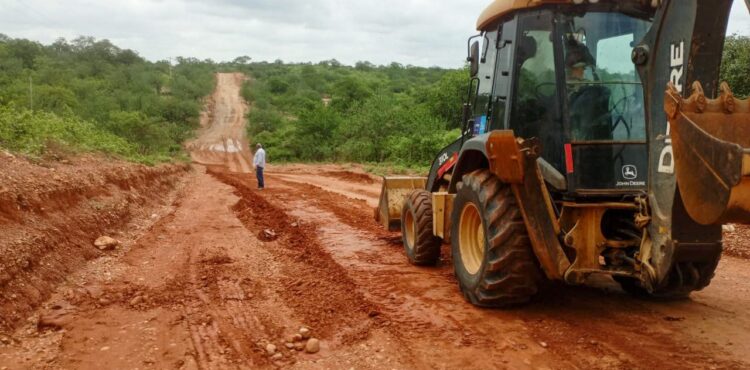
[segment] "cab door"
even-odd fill
[[[561,110],[559,80],[556,67],[557,52],[554,43],[554,18],[551,10],[543,9],[520,13],[517,17],[514,54],[512,58],[512,92],[510,102],[508,127],[514,131],[515,136],[526,139],[537,138],[541,141],[542,158],[563,174],[565,167],[563,145],[565,135]]]
[[[498,30],[485,32],[482,39],[482,49],[477,77],[478,83],[476,94],[474,98],[472,119],[471,136],[475,136],[483,134],[489,131],[491,117],[491,105],[495,74],[495,69],[497,58],[497,40]]]

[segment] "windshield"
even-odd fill
[[[640,41],[651,24],[647,21],[612,12],[591,12],[584,15],[562,15],[561,23],[563,28],[561,35],[564,52],[564,63],[566,78],[567,100],[572,141],[644,141],[646,137],[644,104],[642,84],[631,59],[631,52],[636,43]]]

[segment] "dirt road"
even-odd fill
[[[245,79],[243,74],[236,73],[222,73],[217,75],[217,83],[215,91],[208,99],[208,104],[202,113],[200,122],[201,126],[197,139],[188,142],[186,146],[194,162],[206,165],[220,165],[232,172],[249,173],[252,169],[252,162],[245,130],[245,116],[248,109],[240,94],[240,90]]]
[[[298,165],[269,167],[266,190],[257,191],[253,174],[232,173],[225,162],[205,167],[197,164],[172,203],[159,212],[164,217],[119,250],[72,273],[38,312],[9,334],[0,337],[0,368],[61,368],[92,369],[109,368],[198,369],[253,368],[326,369],[519,369],[750,368],[750,261],[727,256],[722,261],[712,286],[682,302],[659,302],[635,299],[616,288],[596,289],[550,286],[530,305],[509,310],[487,310],[474,307],[463,301],[453,275],[446,247],[439,267],[423,268],[407,265],[399,235],[382,231],[372,219],[372,206],[377,200],[379,181],[355,170],[331,166]],[[321,342],[320,351],[312,355],[285,346],[303,325]],[[275,358],[267,353],[268,343],[276,345]],[[233,79],[220,75],[219,88]]]

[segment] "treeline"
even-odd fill
[[[70,41],[60,39],[50,45],[0,35],[0,146],[33,156],[54,155],[53,151],[99,151],[142,162],[152,162],[170,159],[182,153],[181,145],[197,128],[202,98],[210,93],[214,85],[215,62],[178,58],[173,66],[167,61],[149,62],[131,50],[121,49],[106,40],[99,40],[89,37],[80,37]]]
[[[466,93],[467,71],[407,66],[395,63],[382,67],[364,61],[350,67],[333,60],[317,63],[296,64],[251,62],[248,56],[225,63],[179,57],[172,63],[165,61],[149,62],[133,51],[119,48],[108,41],[83,36],[70,41],[62,39],[48,45],[22,39],[13,39],[0,34],[0,147],[35,156],[53,155],[66,151],[99,151],[142,162],[157,162],[183,155],[181,144],[192,135],[197,125],[203,97],[209,95],[214,85],[214,73],[218,71],[241,71],[251,77],[241,92],[252,106],[249,116],[248,132],[253,141],[265,143],[273,161],[336,161],[399,164],[411,167],[428,165],[437,151],[459,136],[460,107]],[[743,36],[727,37],[721,76],[738,96],[750,96],[750,38]]]
[[[406,66],[395,63],[385,66],[376,66],[363,61],[353,66],[346,66],[332,60],[314,64],[254,63],[242,67],[252,78],[243,88],[243,95],[252,105],[249,117],[248,133],[254,141],[263,143],[269,148],[272,158],[277,161],[326,161],[367,162],[425,166],[429,164],[436,152],[459,136],[458,126],[461,100],[465,94],[466,72],[462,70],[452,70]]]

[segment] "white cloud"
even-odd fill
[[[386,64],[392,61],[413,65],[456,67],[463,64],[466,38],[474,32],[475,19],[490,0],[439,1],[431,0],[141,0],[115,1],[73,0],[62,1],[44,0],[0,0],[0,33],[50,43],[60,36],[70,39],[83,35],[109,39],[118,46],[135,50],[148,59],[159,60],[177,56],[187,56],[220,61],[231,60],[240,55],[249,55],[255,60],[316,61],[334,58],[349,64],[363,59],[378,64]],[[750,16],[742,0],[736,0],[728,32],[750,35]]]
[[[728,34],[733,34],[750,35],[750,15],[748,7],[744,0],[735,0],[733,6],[728,28]]]

